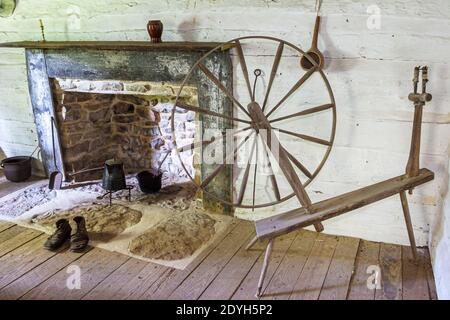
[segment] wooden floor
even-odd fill
[[[253,299],[263,258],[263,243],[257,243],[252,250],[245,251],[244,247],[253,236],[254,228],[250,222],[236,221],[227,233],[222,236],[193,263],[185,270],[177,270],[96,248],[92,248],[83,254],[76,254],[63,250],[57,253],[49,252],[41,248],[47,236],[39,232],[8,223],[0,222],[0,299]],[[428,250],[420,248],[420,258],[417,263],[412,261],[409,247],[372,242],[346,237],[338,237],[301,230],[280,238],[275,243],[273,254],[267,273],[263,299],[437,299]],[[379,269],[381,274],[381,289],[368,289],[367,283],[375,283],[369,279]],[[77,266],[81,272],[81,285],[79,289],[68,289],[77,270]]]

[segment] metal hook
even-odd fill
[[[252,97],[252,101],[255,101],[255,93],[257,80],[260,75],[261,77],[262,71],[261,69],[255,69],[254,72],[255,78],[253,88]]]

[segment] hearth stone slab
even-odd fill
[[[208,215],[203,213],[187,211],[167,217],[141,235],[131,241],[129,249],[132,254],[150,259],[173,260],[179,260],[190,256],[203,245],[208,242],[215,233],[214,225],[216,221]]]

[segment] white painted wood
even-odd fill
[[[381,30],[369,30],[366,26],[368,16],[367,8],[375,2],[371,0],[325,0],[322,6],[323,21],[318,45],[326,57],[325,71],[334,90],[338,109],[338,122],[335,147],[325,167],[308,190],[313,200],[322,199],[400,174],[404,170],[409,150],[409,137],[413,114],[407,96],[411,91],[412,68],[418,64],[428,64],[430,68],[429,90],[433,95],[433,101],[425,107],[421,164],[435,171],[437,180],[416,190],[410,201],[412,218],[419,246],[427,244],[428,224],[442,215],[442,202],[448,183],[448,144],[450,115],[448,104],[450,93],[448,54],[450,50],[450,2],[445,0],[402,0],[377,2],[381,10]],[[0,42],[41,39],[38,19],[44,19],[47,40],[147,40],[146,22],[150,19],[161,19],[164,23],[164,40],[223,41],[239,36],[256,34],[280,37],[304,48],[309,47],[314,20],[314,0],[282,0],[278,1],[230,0],[224,1],[144,0],[78,1],[31,0],[19,2],[14,16],[0,20]],[[32,114],[27,89],[25,61],[23,49],[1,49],[0,54],[0,148],[9,156],[30,153],[36,140]],[[366,239],[407,244],[408,240],[404,226],[398,201],[389,199],[325,224],[325,231],[361,237]],[[250,52],[249,64],[266,60],[270,64],[275,53],[264,49]],[[295,80],[297,59],[293,58],[285,61],[283,79]],[[245,94],[246,87],[242,76],[236,67],[236,95]],[[309,143],[295,144],[291,138],[288,143],[295,154],[303,156],[302,150],[309,150]],[[293,109],[304,99],[317,99],[312,89],[300,97],[289,100]],[[269,214],[290,208],[296,204],[286,205],[253,214],[244,213],[246,217]],[[261,197],[270,197],[266,179],[261,179],[257,194]],[[79,30],[70,26],[73,11],[80,16]],[[326,134],[313,126],[313,121],[303,124],[302,130],[312,130],[318,134]],[[278,90],[286,89],[288,83],[281,83]],[[313,155],[308,161],[316,161],[319,155]],[[280,189],[285,190],[287,185],[280,185]]]

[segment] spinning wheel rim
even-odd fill
[[[180,96],[184,88],[192,77],[194,73],[201,63],[207,59],[212,53],[222,49],[224,45],[238,43],[242,40],[255,39],[268,40],[276,42],[280,44],[286,45],[300,54],[300,60],[304,55],[315,68],[314,72],[319,72],[322,81],[325,85],[330,101],[330,107],[332,114],[332,120],[330,136],[328,140],[329,144],[320,162],[311,174],[311,177],[307,178],[302,184],[305,189],[310,184],[322,169],[328,158],[332,149],[334,142],[336,130],[336,104],[334,95],[329,81],[317,62],[308,54],[293,44],[284,40],[268,36],[246,36],[233,39],[212,49],[206,53],[192,66],[180,85],[175,101],[174,107],[171,114],[171,127],[173,138],[174,147],[180,163],[183,169],[193,184],[205,194],[223,204],[233,208],[254,209],[274,206],[286,201],[294,197],[295,193],[293,192],[283,197],[278,200],[265,203],[252,205],[240,204],[223,199],[215,194],[208,191],[195,181],[195,180],[187,169],[183,161],[176,141],[175,124],[175,114],[177,108],[183,108],[183,106],[179,106]],[[234,108],[236,103],[231,98],[232,108]],[[276,110],[272,110],[265,115],[269,114]],[[253,131],[248,137],[253,136]],[[270,91],[270,88],[265,89]],[[297,88],[294,92],[298,90]]]

